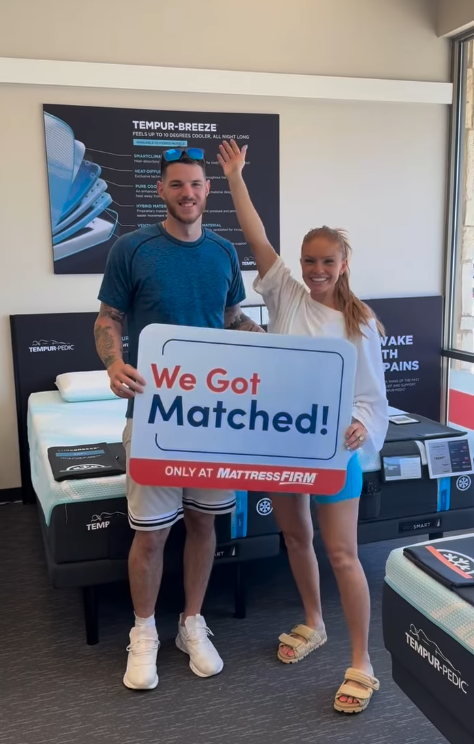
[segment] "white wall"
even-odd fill
[[[439,36],[452,35],[462,32],[474,26],[474,0],[439,0],[439,7],[438,30]]]
[[[20,486],[8,315],[15,313],[96,310],[100,276],[57,276],[53,275],[41,104],[54,103],[217,111],[278,112],[281,117],[281,222],[282,254],[296,273],[301,236],[311,227],[323,222],[348,228],[354,243],[353,283],[356,291],[366,297],[440,293],[442,286],[442,265],[448,107],[430,105],[281,100],[240,97],[4,85],[0,87],[2,115],[0,119],[1,204],[0,341],[0,489]],[[179,14],[150,0],[137,0],[133,5],[105,0],[100,3],[85,0],[73,24],[71,14],[60,0],[47,0],[41,4],[17,0],[17,5],[4,3],[0,11],[0,56],[101,61],[379,77],[449,81],[448,42],[436,37],[436,17],[431,0],[358,0],[357,7],[352,0],[294,0],[290,8],[278,0],[271,5],[244,0],[239,5],[235,25],[222,12],[222,3],[214,0],[196,4],[181,0]],[[175,24],[177,17],[187,19],[179,40],[166,30],[166,20]]]
[[[449,75],[447,44],[436,36],[437,16],[436,0],[290,0],[240,0],[236,3],[225,0],[133,0],[83,0],[73,7],[63,0],[4,0],[0,4],[0,56],[140,64],[235,70],[282,72],[446,81]]]

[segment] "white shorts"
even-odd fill
[[[235,491],[209,489],[181,488],[162,486],[143,486],[135,482],[128,473],[128,467],[132,430],[132,419],[127,419],[122,438],[126,454],[127,473],[126,478],[126,487],[128,506],[128,517],[131,528],[135,530],[150,531],[170,527],[183,517],[184,508],[191,509],[208,514],[217,515],[229,513],[235,510],[236,502]]]

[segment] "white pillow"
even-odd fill
[[[110,381],[106,370],[97,370],[99,371],[78,372],[64,373],[57,376],[55,383],[63,400],[67,402],[76,402],[115,399],[120,399],[113,392],[110,387]]]

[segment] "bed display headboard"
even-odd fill
[[[10,319],[16,401],[23,503],[32,503],[35,499],[30,477],[29,453],[27,431],[27,416],[29,395],[36,392],[56,390],[55,381],[57,375],[68,372],[100,370],[104,366],[96,351],[93,329],[98,312],[69,313],[63,313],[12,315]],[[123,341],[125,359],[128,345],[128,338],[125,328]]]

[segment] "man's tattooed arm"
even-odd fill
[[[246,315],[244,313],[239,304],[225,309],[224,325],[225,329],[245,331],[265,333],[265,331],[254,321]]]
[[[107,369],[115,362],[122,359],[123,348],[122,345],[122,327],[125,315],[126,314],[101,302],[100,310],[94,326],[94,332],[96,347],[98,354]]]

